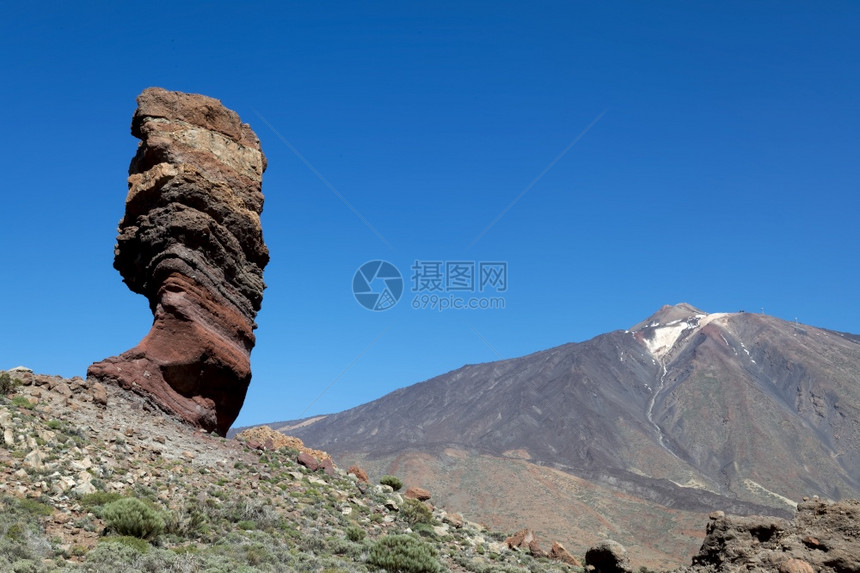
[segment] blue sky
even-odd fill
[[[133,347],[148,331],[151,319],[146,300],[128,290],[111,264],[116,226],[123,213],[128,164],[138,143],[128,132],[137,94],[149,85],[219,97],[256,130],[266,154],[264,234],[272,254],[253,358],[254,378],[238,424],[245,425],[339,411],[468,363],[513,357],[632,325],[667,303],[686,301],[710,312],[748,309],[839,330],[859,332],[860,214],[860,4],[853,2],[590,2],[160,3],[106,2],[0,6],[0,53],[4,136],[0,142],[2,177],[0,369],[23,364],[45,373],[83,376],[89,363]],[[411,266],[416,261],[506,261],[509,279],[502,310],[413,310]],[[351,289],[355,269],[375,258],[389,261],[404,274],[405,292],[395,308],[371,313],[356,302]]]

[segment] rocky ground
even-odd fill
[[[426,498],[430,493],[417,488],[402,494],[385,485],[368,483],[332,464],[322,453],[304,449],[299,442],[275,443],[259,432],[243,440],[229,440],[192,429],[156,409],[142,397],[93,381],[38,375],[21,371],[12,373],[19,383],[0,403],[0,571],[33,572],[64,570],[93,572],[156,571],[236,572],[247,571],[325,571],[329,573],[360,571],[581,571],[575,558],[558,546],[535,558],[527,547],[511,549],[505,542],[509,534],[491,532],[457,515],[410,497]],[[120,498],[137,498],[156,513],[156,532],[120,536],[108,508]],[[384,561],[393,554],[407,560],[406,565]]]
[[[706,537],[699,554],[693,557],[693,566],[682,570],[687,573],[704,573],[720,571],[763,571],[785,573],[812,573],[817,572],[860,573],[860,500],[848,500],[832,503],[814,498],[798,503],[797,514],[792,521],[771,517],[753,516],[747,517],[727,516],[720,512],[712,513]]]
[[[119,573],[128,571],[227,572],[273,571],[376,572],[382,571],[565,572],[588,569],[604,573],[631,571],[624,548],[610,540],[596,545],[583,556],[571,555],[563,546],[538,540],[532,531],[495,533],[445,508],[433,507],[432,493],[408,483],[401,494],[388,485],[374,484],[360,468],[337,468],[328,455],[267,428],[257,428],[230,440],[192,429],[160,411],[140,396],[90,380],[61,378],[16,371],[14,388],[0,402],[0,572],[74,571]],[[680,573],[759,571],[778,573],[860,573],[860,501],[829,503],[814,498],[800,503],[793,521],[770,517],[736,517],[713,513],[699,554]]]

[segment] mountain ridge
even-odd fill
[[[815,494],[834,499],[860,495],[860,485],[850,469],[860,467],[860,391],[857,386],[860,345],[856,337],[753,313],[707,313],[686,303],[664,307],[627,330],[615,330],[578,343],[569,343],[518,358],[464,366],[337,414],[273,425],[337,457],[390,464],[405,452],[439,452],[454,446],[477,456],[518,457],[533,465],[551,467],[660,505],[695,512],[727,508],[739,514],[767,513],[786,515],[803,495]],[[427,484],[447,491],[448,484]]]

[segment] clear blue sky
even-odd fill
[[[137,94],[148,86],[208,94],[236,111],[258,132],[266,154],[264,234],[272,254],[253,358],[254,378],[238,425],[339,411],[468,363],[512,357],[636,324],[666,303],[689,302],[710,312],[747,309],[844,331],[860,332],[860,197],[860,5],[856,2],[455,2],[161,3],[4,3],[0,9],[2,220],[0,227],[0,369],[23,364],[45,373],[83,376],[89,363],[133,347],[150,328],[147,300],[130,292],[112,266],[116,225],[123,213],[128,163],[138,142],[128,132]],[[509,281],[504,310],[413,311],[409,266],[416,261],[506,261]],[[358,305],[351,291],[353,272],[373,258],[388,260],[405,274],[405,297],[391,310],[373,313]]]

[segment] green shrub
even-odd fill
[[[349,525],[346,530],[346,537],[349,541],[356,542],[360,542],[364,539],[366,534],[364,530],[360,527],[356,525]]]
[[[136,537],[142,539],[150,539],[160,534],[165,526],[163,518],[157,510],[139,499],[131,497],[117,500],[105,505],[102,515],[110,530],[123,535]]]
[[[149,543],[141,538],[129,536],[111,536],[105,538],[101,543],[117,543],[131,548],[138,553],[146,553],[150,548]]]
[[[395,476],[391,475],[384,475],[380,480],[380,484],[385,485],[392,487],[394,491],[398,491],[402,488],[403,484],[401,480]]]
[[[192,504],[189,504],[184,507],[169,513],[165,519],[165,531],[170,534],[176,535],[183,538],[194,537],[205,531],[207,523],[207,519],[205,514]]]
[[[19,395],[15,395],[11,400],[12,404],[19,407],[27,409],[32,409],[34,406],[27,397]]]
[[[438,573],[442,570],[436,558],[436,552],[434,548],[420,540],[408,535],[390,535],[380,539],[372,546],[369,554],[368,563],[382,568],[391,573]]]
[[[34,515],[41,516],[50,516],[53,512],[53,508],[50,506],[37,500],[28,498],[18,500],[18,503],[21,508]]]
[[[432,510],[424,503],[420,501],[412,499],[406,499],[404,504],[401,509],[401,513],[406,521],[413,526],[419,524],[433,524],[433,519]]]
[[[14,389],[16,385],[16,380],[12,378],[8,372],[2,372],[0,375],[0,394],[7,395],[11,393]]]
[[[82,496],[79,501],[82,506],[90,509],[109,504],[122,498],[121,493],[98,491],[93,493]]]

